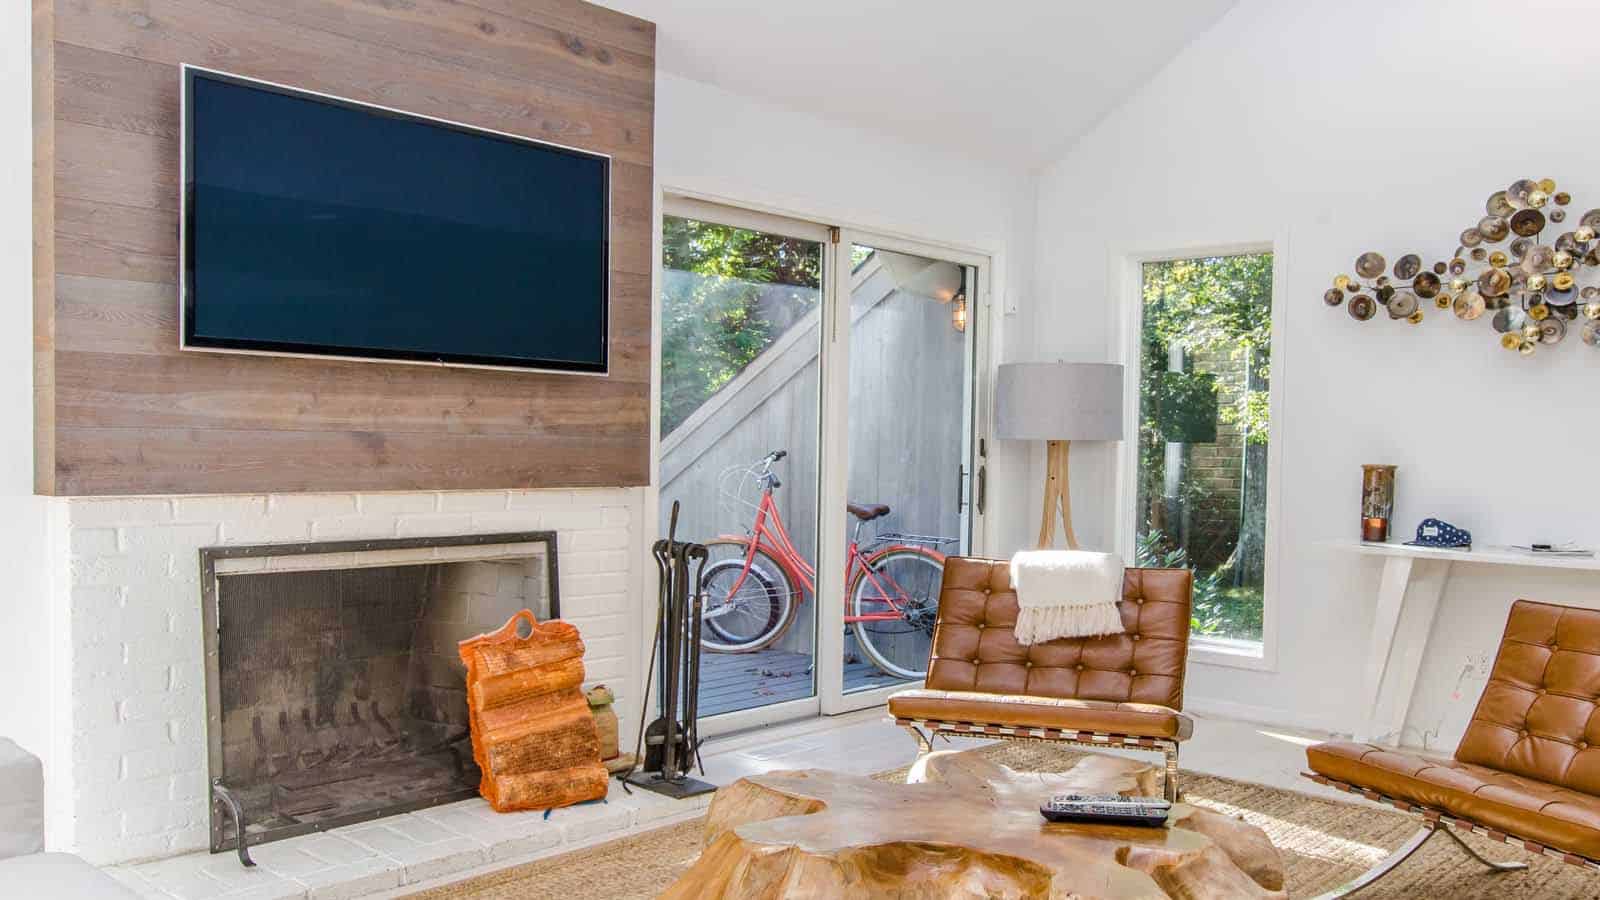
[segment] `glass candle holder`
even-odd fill
[[[1389,535],[1389,526],[1394,504],[1394,482],[1396,466],[1390,465],[1369,464],[1363,466],[1361,506],[1362,526],[1362,540],[1368,542],[1386,542]]]

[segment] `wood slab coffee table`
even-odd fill
[[[696,863],[661,896],[665,898],[921,898],[1208,898],[1285,897],[1283,862],[1263,831],[1237,819],[1185,804],[1175,804],[1166,828],[1047,823],[1037,813],[1041,800],[1052,793],[1081,792],[1159,795],[1159,774],[1154,766],[1131,759],[1091,754],[1060,774],[1016,772],[968,751],[931,753],[913,768],[905,785],[816,770],[774,773],[744,779],[717,792],[706,819],[705,848]]]

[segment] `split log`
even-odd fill
[[[1151,765],[1117,757],[1089,756],[1065,773],[1019,773],[970,751],[931,753],[916,764],[905,785],[815,770],[776,773],[744,779],[718,792],[708,813],[702,857],[663,895],[668,900],[809,897],[852,898],[1040,897],[1057,898],[1284,898],[1282,861],[1262,831],[1239,820],[1185,804],[1176,804],[1163,828],[1047,823],[1037,812],[1042,800],[1063,791],[1152,795],[1159,778]]]

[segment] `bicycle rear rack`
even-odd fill
[[[931,535],[923,535],[889,531],[891,532],[881,532],[876,536],[875,544],[883,544],[887,543],[921,545],[936,548],[944,545],[957,543],[959,539],[955,537],[947,537]]]

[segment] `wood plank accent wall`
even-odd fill
[[[648,480],[655,25],[576,0],[35,0],[35,216],[36,490],[44,494],[79,495],[356,490],[421,490],[647,484]],[[611,374],[599,377],[180,352],[177,315],[179,188],[179,65],[189,63],[612,155]]]

